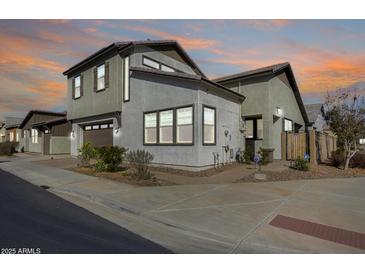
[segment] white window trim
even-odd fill
[[[75,82],[75,86],[74,89],[75,87],[74,94],[74,99],[77,99],[81,97],[81,76],[79,75],[80,76],[76,76],[74,80]],[[78,83],[79,85],[76,84],[77,83],[77,79],[78,79]]]
[[[124,75],[123,80],[124,78],[123,85],[123,97],[124,95],[123,101],[126,102],[130,100],[130,96],[129,79],[130,81],[129,77],[130,73],[129,68],[129,56],[128,56],[124,58],[123,66],[124,64],[123,71]]]
[[[213,110],[214,114],[213,127],[214,130],[213,135],[213,140],[211,141],[206,141],[205,138],[206,136],[203,134],[203,145],[215,145],[216,143],[216,120],[217,122],[216,115],[216,108],[215,108],[208,106],[203,106],[203,113],[202,111],[203,119],[203,131],[204,133],[205,128],[205,124],[206,125],[212,126],[212,124],[206,124],[205,117],[205,109],[208,109]]]

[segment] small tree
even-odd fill
[[[86,167],[90,166],[90,160],[96,156],[96,151],[92,144],[89,142],[87,143],[85,143],[79,150],[80,154],[79,156],[80,162],[79,164],[84,167]]]
[[[365,110],[364,97],[359,96],[349,90],[339,90],[333,95],[327,95],[326,101],[324,105],[324,115],[332,131],[337,135],[339,147],[343,149],[346,158],[345,163],[345,170],[348,169],[351,158],[359,151],[358,145],[359,139],[365,135]]]

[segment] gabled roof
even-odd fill
[[[289,62],[284,62],[286,63],[281,63],[252,70],[244,72],[217,78],[212,81],[219,83],[223,83],[239,79],[246,79],[248,78],[253,79],[253,78],[268,74],[274,75],[278,75],[282,72],[285,72],[287,76],[293,91],[301,113],[304,121],[307,125],[309,122],[308,117],[301,97],[299,89],[297,85],[293,71]]]
[[[23,128],[24,126],[34,114],[38,114],[49,115],[57,117],[66,117],[67,112],[55,112],[51,111],[37,110],[32,110],[28,112],[28,113],[19,126],[19,128]]]
[[[19,126],[24,118],[14,117],[5,117],[5,128],[7,129],[17,127]]]
[[[48,121],[46,121],[34,124],[33,126],[41,126],[45,125],[48,126],[60,124],[65,123],[69,122],[68,121],[66,117],[66,116],[62,118],[53,119]]]
[[[105,47],[78,63],[73,66],[64,72],[63,73],[64,75],[68,75],[79,69],[84,66],[89,64],[99,57],[112,52],[119,53],[126,51],[136,46],[173,46],[177,52],[181,54],[188,64],[191,65],[194,70],[199,74],[205,77],[204,73],[200,69],[194,61],[190,57],[177,41],[173,40],[147,40],[143,41],[133,41],[115,42]]]
[[[172,77],[176,78],[192,80],[193,81],[197,81],[206,86],[208,86],[217,89],[222,97],[228,98],[232,98],[241,102],[245,101],[245,96],[241,94],[235,92],[223,86],[204,77],[197,75],[193,75],[185,73],[179,72],[167,72],[153,69],[136,67],[130,67],[130,70],[133,71],[158,75],[166,77]]]
[[[318,115],[322,115],[322,112],[323,104],[306,104],[305,107],[308,117],[310,123],[314,123],[317,119]]]

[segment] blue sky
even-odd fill
[[[24,115],[28,109],[65,110],[66,80],[62,74],[64,70],[96,51],[112,42],[125,40],[172,39],[179,41],[189,54],[210,78],[257,68],[277,63],[289,61],[293,68],[304,102],[309,103],[322,101],[326,93],[341,88],[354,88],[364,93],[365,83],[365,20],[0,20],[0,78],[1,84],[0,119],[6,115]]]

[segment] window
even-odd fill
[[[251,119],[246,119],[245,124],[246,124],[245,135],[246,139],[260,140],[263,139],[263,122],[262,118],[249,118]]]
[[[109,128],[113,128],[113,123],[110,123],[109,126]]]
[[[160,69],[160,64],[157,62],[153,60],[146,57],[143,57],[143,65],[156,69]]]
[[[97,69],[97,90],[101,90],[105,88],[105,64],[98,66]]]
[[[129,101],[130,99],[129,81],[129,57],[126,57],[125,56],[123,66],[124,64],[123,71],[123,97],[124,95],[123,100],[125,101]]]
[[[19,133],[16,133],[16,142],[19,142]]]
[[[100,129],[107,129],[108,128],[108,124],[102,124],[101,126],[100,124]]]
[[[92,129],[92,127],[90,126],[85,126],[84,130],[85,129],[87,131]]]
[[[254,120],[246,120],[245,123],[245,137],[251,139],[255,138],[254,137]]]
[[[77,76],[77,78],[76,76],[74,80],[75,82],[74,98],[75,99],[80,98],[81,96],[81,76]]]
[[[176,142],[179,143],[193,143],[193,108],[191,107],[188,107],[184,108],[180,108],[176,110],[177,119],[176,124]]]
[[[163,71],[170,72],[174,72],[176,71],[172,68],[168,66],[161,64],[161,70]]]
[[[92,128],[94,130],[99,129],[99,125],[93,125]]]
[[[359,144],[364,145],[365,143],[365,138],[359,140]]]
[[[11,132],[9,134],[9,141],[12,142],[14,141],[14,134],[15,133]]]
[[[157,112],[153,113],[144,114],[144,142],[147,144],[156,144],[157,142]]]
[[[256,133],[257,139],[263,139],[263,120],[261,119],[257,119],[256,122]]]
[[[142,61],[144,66],[159,70],[167,72],[175,72],[176,70],[168,66],[157,61],[151,59],[147,57],[143,56],[143,61]]]
[[[45,134],[48,134],[49,132],[49,130],[45,130]]]
[[[163,111],[159,112],[159,143],[163,144],[164,143],[173,143],[173,110],[166,110],[168,111]]]
[[[32,129],[31,132],[31,141],[33,144],[37,144],[38,142],[38,130],[34,129]]]
[[[203,107],[203,144],[215,144],[216,140],[215,139],[215,128],[216,130],[215,124],[216,118],[215,109],[213,108],[207,107]]]
[[[288,132],[289,131],[293,131],[293,121],[288,119],[284,119],[284,131]]]

